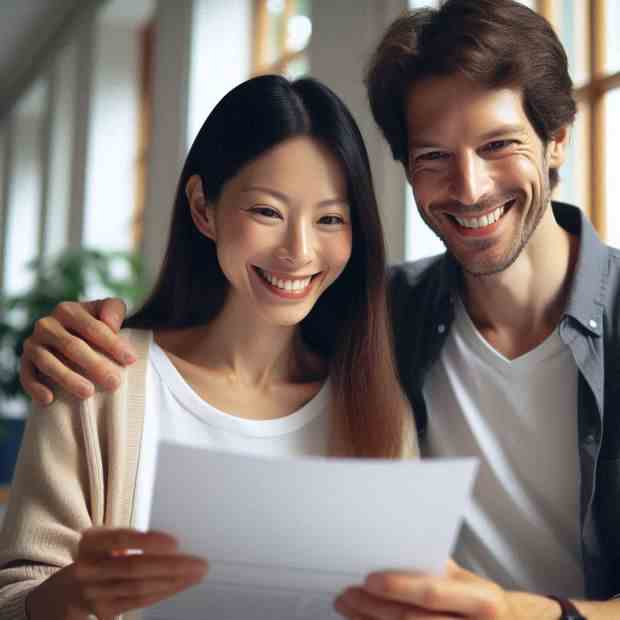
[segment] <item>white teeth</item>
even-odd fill
[[[268,271],[257,268],[258,273],[273,286],[288,292],[297,291],[302,291],[309,285],[312,278],[308,277],[303,279],[287,280],[279,279]]]
[[[491,213],[478,218],[465,218],[454,216],[454,217],[461,226],[474,229],[485,227],[499,220],[505,211],[505,207],[501,206]]]

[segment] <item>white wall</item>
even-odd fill
[[[55,83],[53,90],[53,120],[51,124],[50,173],[44,249],[46,255],[56,255],[66,246],[68,235],[68,221],[71,198],[71,187],[72,177],[71,170],[74,134],[75,102],[74,90],[76,85],[77,47],[74,43],[70,43],[62,50],[54,68]]]
[[[194,0],[189,92],[188,145],[192,142],[207,116],[219,100],[236,85],[250,77],[251,66],[252,38],[252,0]]]
[[[12,118],[14,136],[13,163],[6,222],[6,232],[4,290],[9,295],[19,293],[31,284],[34,276],[27,266],[38,254],[38,240],[40,220],[41,196],[41,162],[40,147],[43,99],[44,95],[43,85],[39,82],[31,90],[29,94],[18,107]]]
[[[94,68],[93,100],[89,131],[90,137],[88,151],[83,239],[83,246],[105,249],[129,250],[132,244],[131,227],[135,198],[138,116],[139,79],[138,70],[138,39],[136,29],[100,21],[97,29]]]
[[[386,28],[407,6],[406,0],[339,0],[335,2],[323,2],[316,0],[312,6],[313,32],[309,48],[310,71],[313,76],[324,82],[342,97],[360,126],[368,149],[376,191],[386,237],[389,261],[398,261],[404,257],[405,193],[405,179],[401,167],[394,162],[386,144],[372,118],[363,83],[363,72],[368,59]]]

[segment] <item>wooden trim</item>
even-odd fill
[[[591,162],[588,157],[578,158],[585,160],[583,168],[581,172],[575,171],[580,177],[577,181],[579,192],[579,203],[586,215],[591,219],[591,212],[592,204],[590,190],[591,185],[592,167]],[[591,103],[589,99],[579,103],[582,109],[578,111],[582,118],[582,122],[575,125],[574,130],[580,131],[580,135],[575,136],[576,140],[581,139],[582,150],[589,152],[590,146],[592,142],[591,131]]]
[[[590,125],[590,186],[591,206],[590,210],[592,223],[602,239],[606,238],[605,186],[606,182],[605,153],[605,117],[604,94],[593,87],[592,89]],[[605,27],[605,9],[604,0],[590,0],[591,76],[594,84],[604,76],[605,70],[606,36]]]
[[[8,501],[9,492],[10,488],[9,486],[0,486],[0,504],[6,504]]]
[[[286,66],[291,62],[298,59],[304,57],[307,51],[307,47],[297,52],[287,52],[280,58],[276,62],[271,65],[265,73],[284,73]]]
[[[597,96],[601,96],[613,89],[620,88],[620,72],[619,72],[608,75],[600,76],[594,79],[575,90],[575,95],[578,101],[583,101],[591,99]]]
[[[252,64],[252,75],[254,76],[264,72],[261,68],[265,66],[267,62],[267,47],[269,19],[267,7],[267,0],[254,0],[254,13],[253,18],[254,26],[253,30],[254,34],[253,39]]]
[[[559,32],[559,23],[557,5],[555,0],[537,0],[537,12],[547,19],[556,31]]]
[[[279,53],[277,61],[281,61],[283,56],[284,56],[289,52],[288,45],[288,34],[289,30],[288,27],[290,19],[295,14],[295,0],[286,0],[282,17],[283,27],[279,33],[278,48]]]

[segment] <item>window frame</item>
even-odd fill
[[[254,24],[253,35],[252,77],[265,74],[283,74],[290,63],[307,55],[308,45],[300,50],[290,50],[287,46],[287,28],[282,29],[278,41],[278,53],[276,59],[270,62],[267,59],[269,25],[268,0],[254,0],[253,13],[253,20]],[[289,20],[295,13],[295,0],[284,0],[284,9],[282,18],[287,25]]]
[[[607,235],[606,175],[606,157],[605,152],[606,132],[605,97],[611,90],[620,89],[620,71],[608,72],[606,68],[606,51],[607,47],[606,24],[606,9],[605,0],[583,0],[587,2],[586,49],[588,60],[589,76],[585,83],[579,85],[574,89],[577,102],[584,111],[586,118],[584,165],[584,180],[586,191],[586,203],[582,207],[591,220],[595,228],[604,240]],[[537,0],[537,11],[546,18],[558,32],[561,15],[565,5],[561,0]]]

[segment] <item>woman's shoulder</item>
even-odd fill
[[[132,345],[138,358],[145,357],[148,353],[149,346],[153,339],[153,330],[132,328],[124,328],[120,331],[120,335]]]

